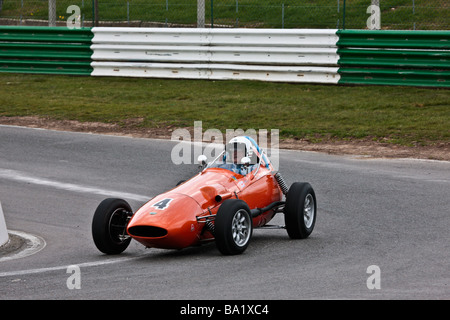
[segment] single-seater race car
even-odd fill
[[[198,159],[202,171],[187,181],[180,181],[176,187],[153,198],[134,213],[128,203],[124,199],[109,198],[101,202],[95,212],[92,224],[92,232],[95,245],[104,254],[118,254],[124,251],[133,239],[150,248],[180,249],[201,244],[206,242],[215,241],[217,248],[222,254],[229,255],[239,254],[245,251],[249,244],[254,228],[285,228],[290,238],[299,239],[307,238],[314,229],[317,213],[317,206],[315,192],[309,183],[294,182],[289,189],[279,172],[275,172],[273,167],[266,154],[251,137],[239,136],[230,140],[219,155],[212,161],[207,163],[207,156],[201,155]],[[273,226],[267,225],[278,212],[284,214],[285,226]]]

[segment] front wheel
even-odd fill
[[[252,219],[248,205],[243,200],[233,199],[228,199],[223,202],[218,211],[215,220],[215,234],[216,246],[222,254],[229,255],[234,255],[239,254],[245,251],[249,244],[253,229],[253,224]]]
[[[97,208],[94,214],[92,225],[92,234],[95,245],[100,251],[106,254],[119,254],[125,250],[128,246],[130,244],[131,238],[126,232],[126,227],[131,216],[132,212],[130,205],[125,200],[110,198],[102,201]]]
[[[317,214],[317,208],[315,192],[309,183],[299,183],[297,182],[292,184],[286,196],[286,201],[284,209],[286,227],[289,237],[293,239],[305,239],[311,234],[314,228]]]

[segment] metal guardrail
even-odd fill
[[[450,31],[388,31],[309,29],[208,29],[174,28],[116,28],[70,29],[62,27],[0,27],[0,72],[62,74],[105,76],[175,78],[192,79],[238,79],[272,81],[315,83],[403,85],[443,87],[450,87]]]
[[[335,83],[339,80],[337,64],[338,59],[336,43],[338,39],[336,30],[314,29],[281,30],[269,29],[200,29],[178,28],[100,28],[92,28],[94,35],[92,48],[93,52],[93,76],[122,76],[205,79],[237,79],[300,82]]]
[[[22,27],[0,26],[0,72],[31,73],[63,74],[80,75],[90,75],[92,68],[90,65],[92,52],[90,48],[91,42],[93,35],[90,28],[69,30],[68,28],[52,27]]]
[[[353,30],[341,30],[337,32],[339,36],[338,46],[339,62],[341,79],[339,83],[364,84],[405,85],[443,87],[450,87],[450,31],[375,31]]]
[[[338,46],[373,48],[389,48],[412,49],[420,48],[425,49],[450,49],[450,31],[411,31],[389,30],[339,30],[337,33],[339,37]]]

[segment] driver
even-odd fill
[[[251,167],[242,164],[241,162],[243,157],[248,157],[249,151],[246,144],[242,142],[239,142],[233,139],[225,146],[225,150],[224,163],[221,167],[242,175],[245,175],[251,171]]]

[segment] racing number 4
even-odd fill
[[[168,208],[170,203],[173,199],[169,198],[166,198],[152,205],[151,207],[154,207],[160,210],[164,210],[164,209]]]

